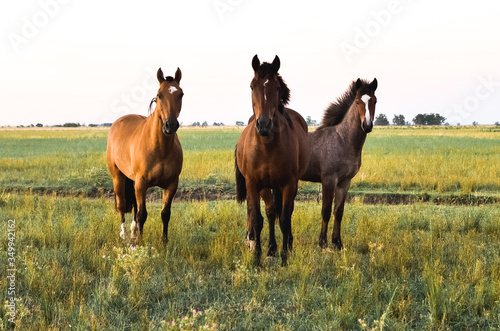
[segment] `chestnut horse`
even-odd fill
[[[174,77],[164,77],[161,67],[156,74],[160,85],[156,98],[151,101],[150,108],[155,101],[156,105],[154,112],[147,117],[136,115],[125,115],[114,122],[110,129],[107,145],[107,164],[113,180],[115,196],[115,208],[120,213],[121,221],[121,229],[120,236],[124,239],[128,238],[125,225],[125,213],[131,212],[134,207],[133,220],[131,226],[131,234],[138,242],[142,235],[144,224],[147,218],[146,203],[146,192],[149,187],[158,186],[163,189],[163,208],[161,214],[163,225],[162,240],[166,243],[168,239],[168,225],[170,217],[172,201],[176,192],[183,161],[183,152],[176,132],[179,126],[178,117],[181,110],[183,92],[179,85],[182,74],[178,67]]]
[[[282,262],[286,264],[288,251],[292,249],[293,238],[291,228],[291,218],[294,206],[294,199],[297,193],[298,181],[307,168],[310,156],[310,151],[307,136],[307,125],[301,115],[294,111],[284,107],[289,101],[290,91],[279,74],[280,61],[277,55],[273,62],[261,64],[256,54],[252,61],[254,77],[251,82],[253,114],[238,141],[235,152],[235,160],[237,191],[237,201],[242,202],[247,198],[247,239],[251,241],[255,240],[255,251],[256,263],[260,264],[261,246],[261,231],[263,227],[263,219],[260,209],[260,195],[264,200],[270,228],[269,248],[268,255],[273,256],[277,250],[277,246],[274,234],[274,226],[278,214],[280,227],[283,235]]]
[[[334,224],[332,236],[332,244],[339,249],[343,248],[340,231],[346,197],[350,186],[351,180],[360,170],[362,150],[367,134],[372,131],[376,101],[375,91],[378,87],[376,78],[370,83],[359,79],[355,82],[353,81],[348,89],[336,102],[331,104],[326,110],[320,127],[308,135],[312,151],[311,158],[307,172],[300,178],[302,180],[322,183],[322,226],[318,244],[323,248],[327,247],[327,235],[328,225],[332,210],[332,202],[335,198],[334,209]]]

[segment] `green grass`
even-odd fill
[[[350,194],[400,194],[441,196],[467,196],[485,196],[498,198],[500,187],[500,132],[496,127],[424,128],[382,128],[378,127],[367,138],[363,152],[363,163],[360,171],[353,180]],[[47,130],[0,130],[0,186],[6,189],[21,191],[54,191],[65,194],[83,193],[93,195],[112,192],[112,184],[105,162],[107,129]],[[184,166],[181,174],[179,191],[186,192],[196,190],[234,193],[234,147],[240,134],[241,129],[198,129],[180,128],[179,135],[184,152]],[[300,195],[316,195],[319,190],[318,184],[301,183]]]
[[[459,192],[466,194],[473,192],[482,192],[487,193],[498,192],[500,187],[500,140],[483,138],[439,136],[402,136],[396,137],[390,135],[367,140],[363,156],[363,166],[359,173],[354,181],[354,187],[364,187],[397,190],[435,191],[439,193],[446,192]]]
[[[178,326],[187,316],[197,330],[207,325],[222,330],[341,330],[384,328],[388,330],[417,329],[475,329],[491,330],[500,328],[500,212],[498,206],[461,207],[418,204],[402,206],[347,204],[342,233],[345,250],[332,252],[319,249],[317,239],[320,227],[320,206],[314,202],[297,202],[293,219],[294,249],[287,268],[281,266],[280,259],[263,259],[262,269],[256,269],[243,241],[246,219],[245,206],[228,201],[173,204],[169,243],[165,248],[161,243],[160,203],[150,204],[143,245],[131,247],[119,239],[119,222],[111,200],[44,196],[32,194],[2,193],[0,197],[0,220],[16,219],[16,253],[17,329],[29,330],[62,329],[131,330],[178,330],[166,324],[175,320]],[[0,302],[7,300],[7,281],[2,267],[0,282]],[[1,236],[0,265],[7,265],[7,237]],[[1,329],[9,329],[6,306],[0,307]],[[262,235],[266,243],[268,234],[266,226]],[[203,312],[194,318],[192,310]]]
[[[161,244],[160,203],[148,203],[149,215],[142,244],[135,247],[121,241],[119,218],[109,197],[111,182],[105,163],[107,129],[49,130],[0,130],[0,219],[7,233],[7,219],[16,220],[15,256],[17,305],[16,328],[24,330],[66,329],[99,330],[177,330],[189,328],[196,330],[215,327],[220,330],[422,330],[492,330],[500,328],[500,211],[497,200],[500,190],[500,132],[494,127],[440,128],[377,128],[367,137],[361,170],[354,180],[350,194],[354,199],[346,205],[342,229],[344,251],[319,250],[317,239],[320,227],[319,185],[301,183],[300,195],[312,197],[312,201],[296,202],[293,218],[294,250],[285,269],[280,258],[262,260],[262,268],[254,268],[252,253],[245,246],[246,207],[231,200],[173,203],[168,246]],[[234,192],[234,148],[241,129],[183,129],[179,131],[185,159],[179,190],[215,190],[223,194]],[[12,328],[7,316],[8,284],[6,267],[0,270],[0,330]],[[406,196],[422,202],[407,205],[363,204],[359,195],[371,195],[390,198],[394,195]],[[0,237],[0,265],[6,266],[9,261],[7,235]],[[266,225],[262,236],[267,244],[268,230]]]

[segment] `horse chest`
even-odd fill
[[[262,159],[256,161],[259,164],[254,164],[253,169],[251,176],[253,176],[258,183],[263,187],[273,187],[280,186],[284,183],[288,182],[291,177],[297,177],[297,168],[293,160],[288,160],[285,162],[275,162],[271,159],[266,160]]]
[[[136,154],[136,160],[141,162],[135,162],[136,166],[135,171],[136,174],[143,174],[142,177],[151,185],[156,185],[160,186],[168,182],[173,178],[178,177],[182,168],[183,159],[182,150],[179,148],[162,149],[158,148],[152,151],[142,151]]]

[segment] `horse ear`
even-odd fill
[[[177,83],[180,83],[181,77],[182,79],[182,74],[180,69],[178,67],[175,73],[175,78],[174,78]]]
[[[259,60],[257,55],[255,55],[252,60],[252,67],[255,73],[256,71],[257,73],[257,71],[260,67],[260,60]]]
[[[160,84],[165,81],[164,75],[160,67],[157,72],[157,78]]]
[[[363,85],[361,80],[360,79],[359,77],[356,82],[356,90],[360,89],[362,85]]]
[[[374,78],[374,79],[370,84],[370,86],[373,92],[374,91],[377,89],[378,83],[376,78]]]
[[[278,56],[276,55],[272,63],[272,67],[274,72],[277,73],[280,67],[280,60]]]

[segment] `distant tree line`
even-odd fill
[[[415,116],[412,120],[413,124],[418,126],[419,125],[441,125],[445,124],[446,118],[437,113],[425,114],[419,114]],[[386,126],[390,124],[388,119],[385,114],[381,113],[381,114],[377,115],[375,119],[374,124],[378,126]],[[399,126],[406,125],[410,125],[410,123],[406,121],[404,115],[398,114],[393,117],[392,121],[393,125],[397,125]]]
[[[207,127],[208,125],[207,121],[204,121],[201,125],[200,122],[193,122],[191,125],[191,126],[196,127],[198,126]]]
[[[86,127],[84,126],[91,127],[109,127],[113,124],[111,123],[91,124],[86,125],[84,124],[76,123],[72,122],[68,122],[68,123],[52,125],[48,125],[44,126],[43,124],[39,123],[35,124],[37,125],[31,124],[26,126],[22,125],[16,126],[19,128],[25,128],[23,127],[30,128],[36,127],[40,128],[45,127],[51,127],[60,128],[62,127],[67,128],[71,128]]]
[[[406,121],[405,116],[401,114],[395,114],[392,120],[392,124],[398,126],[411,125],[413,122],[413,125],[450,125],[446,122],[446,118],[437,113],[431,113],[429,114],[426,113],[422,114],[418,114],[412,119],[412,123]],[[88,125],[72,122],[56,125],[47,125],[47,127],[62,127],[66,128],[89,127],[110,127],[113,123],[89,124]],[[390,123],[386,115],[381,113],[375,117],[374,124],[378,126],[388,126]],[[318,125],[317,121],[312,119],[311,116],[307,116],[306,120],[307,126],[316,126]],[[191,126],[195,126],[207,127],[209,122],[205,121],[203,122],[193,122]],[[45,127],[40,123],[35,124],[37,125],[31,124],[26,126],[22,125],[17,126],[20,128],[27,127]],[[212,126],[224,126],[224,122],[213,122]],[[237,121],[234,123],[238,126],[244,126],[247,124],[242,121]],[[500,122],[493,123],[497,126],[500,126]],[[478,122],[474,121],[472,125],[478,125]],[[456,124],[460,126],[460,123]]]
[[[446,119],[446,118],[438,114],[430,113],[432,114],[419,114],[414,117],[412,121],[416,125],[442,125]]]
[[[310,126],[316,126],[317,124],[316,120],[312,120],[311,116],[307,116],[306,121],[307,125]]]

